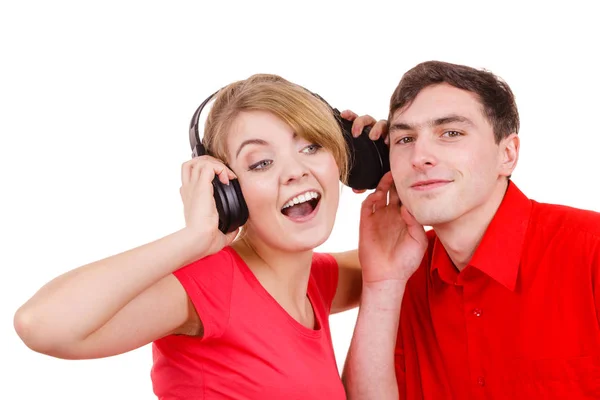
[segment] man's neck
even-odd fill
[[[445,224],[433,226],[437,236],[445,249],[456,268],[461,271],[468,265],[484,235],[497,210],[502,202],[508,186],[508,180],[503,183],[497,185],[489,199],[485,202],[457,219]]]

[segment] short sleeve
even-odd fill
[[[219,337],[225,330],[229,320],[233,279],[234,260],[224,249],[214,254],[201,259],[181,268],[173,273],[182,285],[193,304],[202,322],[204,330],[203,339]]]
[[[328,313],[330,312],[332,303],[337,289],[338,279],[338,263],[332,255],[325,253],[313,253],[311,272],[321,295]]]

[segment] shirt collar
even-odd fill
[[[510,290],[515,290],[523,244],[531,212],[531,202],[517,187],[513,182],[509,181],[508,187],[502,202],[482,238],[469,264],[486,274]],[[432,252],[431,263],[431,272],[438,270],[441,279],[449,283],[456,282],[458,273],[441,242],[436,236]]]

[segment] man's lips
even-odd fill
[[[415,183],[411,185],[411,189],[423,191],[437,188],[441,187],[447,184],[452,182],[451,180],[433,179],[431,180],[427,180],[415,182]]]

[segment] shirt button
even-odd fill
[[[477,378],[477,384],[482,387],[485,386],[485,378],[480,376],[480,377]]]
[[[473,313],[476,317],[480,317],[482,314],[482,310],[480,308],[476,308],[473,311]]]

